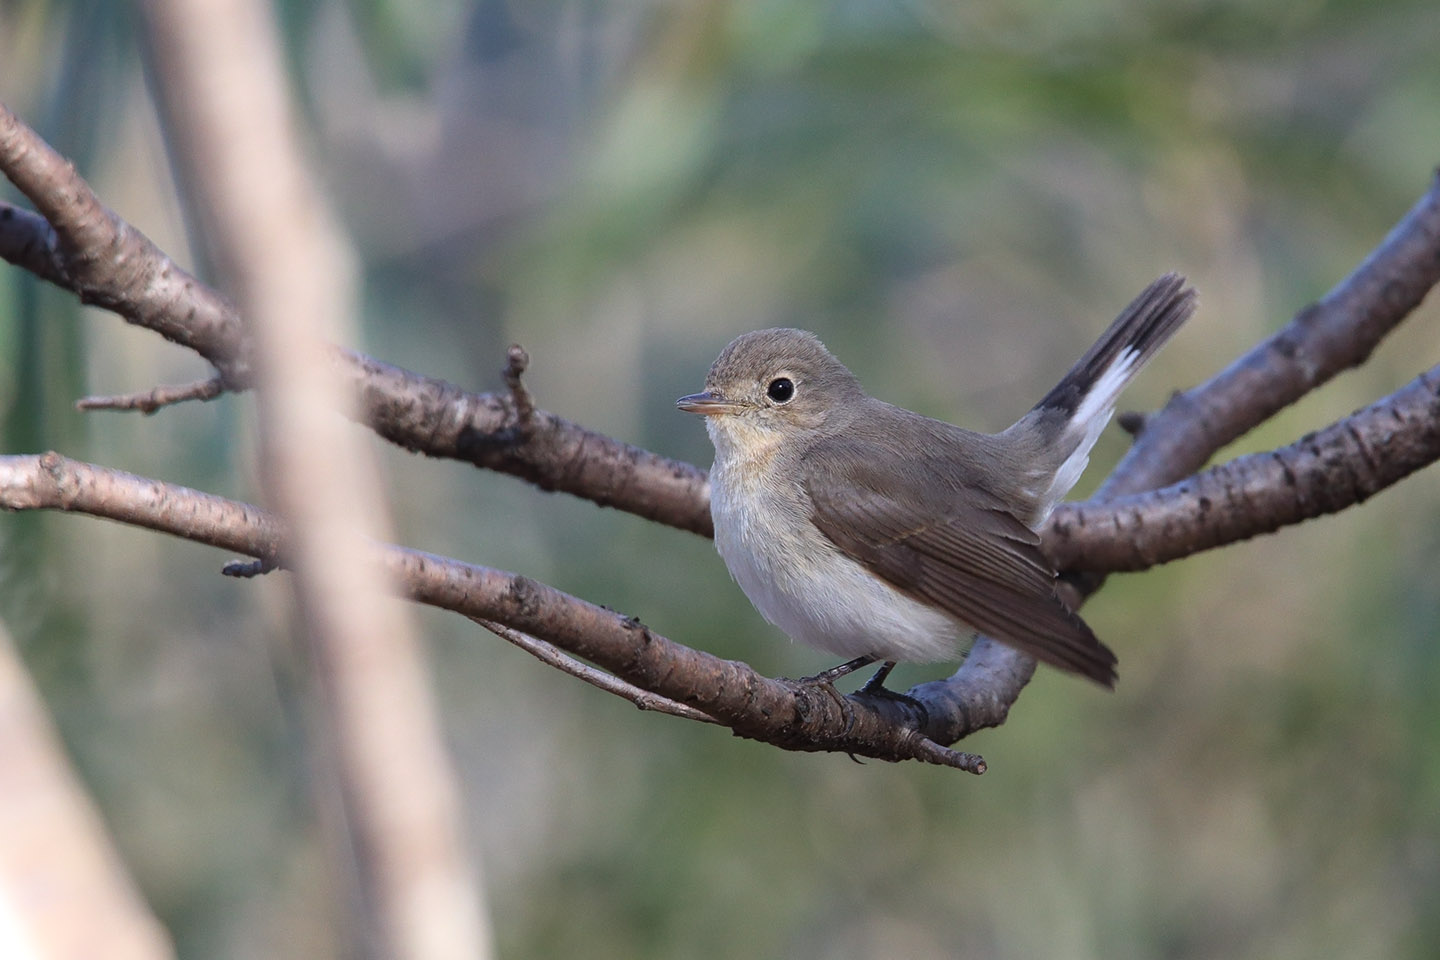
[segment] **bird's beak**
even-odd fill
[[[679,409],[686,412],[710,416],[735,412],[738,406],[734,402],[707,391],[682,397],[677,400],[676,404]]]

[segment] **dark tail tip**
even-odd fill
[[[1181,274],[1170,272],[1152,282],[1124,310],[1059,383],[1037,404],[1037,408],[1057,409],[1069,415],[1077,410],[1087,394],[1124,351],[1133,350],[1138,355],[1130,374],[1137,373],[1195,311],[1198,295]]]

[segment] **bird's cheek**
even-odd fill
[[[723,415],[707,418],[707,430],[719,457],[747,460],[768,457],[779,439],[779,434],[766,422],[750,416]]]

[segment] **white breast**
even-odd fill
[[[844,555],[814,527],[798,483],[761,484],[767,464],[718,457],[711,474],[711,507],[717,548],[735,580],[760,613],[790,637],[845,658],[872,656],[882,660],[927,661],[956,659],[976,632],[940,611],[905,596]]]

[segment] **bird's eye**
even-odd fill
[[[793,398],[795,391],[795,385],[789,378],[779,377],[770,382],[766,391],[768,397],[777,404],[783,404],[788,402]]]

